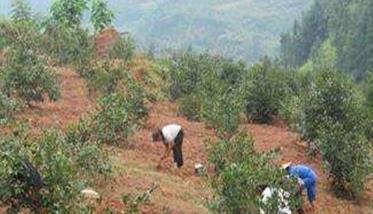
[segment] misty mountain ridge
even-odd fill
[[[156,51],[185,49],[189,47],[198,52],[207,51],[215,54],[242,59],[250,63],[257,61],[261,56],[268,55],[272,56],[278,54],[280,45],[280,34],[290,29],[295,19],[301,16],[302,12],[307,10],[311,4],[312,0],[228,0],[206,0],[202,1],[192,0],[188,1],[174,0],[108,0],[109,5],[116,15],[114,26],[121,31],[130,32],[136,40],[139,46],[145,49],[150,47]],[[53,1],[49,0],[42,1],[36,0],[28,0],[36,13],[45,14]],[[9,15],[11,0],[3,0],[0,4],[0,15]]]

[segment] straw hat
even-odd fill
[[[283,169],[287,169],[292,163],[293,162],[286,162],[288,163],[282,164],[281,168]]]

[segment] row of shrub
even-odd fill
[[[224,135],[232,135],[238,127],[240,119],[242,97],[238,86],[240,81],[240,77],[246,68],[242,63],[229,60],[222,58],[204,54],[199,55],[187,52],[174,55],[170,61],[170,95],[173,100],[178,99],[180,103],[179,111],[184,115],[190,119],[204,121],[210,126],[216,128],[219,134]]]
[[[0,87],[1,91],[0,120],[3,122],[8,120],[14,110],[24,106],[24,104],[30,105],[34,102],[41,102],[45,100],[46,96],[53,101],[57,100],[60,96],[60,92],[55,65],[72,65],[76,67],[84,77],[91,78],[86,76],[87,70],[98,69],[103,70],[104,66],[97,63],[94,46],[94,36],[81,26],[82,13],[90,4],[92,15],[91,21],[95,24],[98,32],[110,24],[113,17],[111,12],[107,10],[107,5],[102,1],[92,1],[92,4],[87,1],[72,1],[60,0],[55,2],[51,10],[51,16],[45,18],[35,17],[26,1],[22,0],[17,0],[12,5],[13,7],[11,20],[1,20],[0,27],[1,46],[0,49]],[[125,63],[129,62],[133,58],[135,48],[133,40],[129,37],[122,37],[110,48],[109,55],[109,59],[118,59]],[[90,81],[92,85],[101,83],[111,85],[111,80],[101,80],[104,78],[113,78],[108,75],[104,77],[96,75],[94,81]]]
[[[351,78],[344,74],[329,68],[323,68],[325,69],[315,70],[311,75],[310,81],[303,93],[291,99],[299,101],[298,105],[293,106],[292,117],[297,119],[292,121],[305,139],[312,144],[316,150],[320,151],[326,167],[332,178],[334,188],[338,194],[352,198],[358,197],[364,189],[365,181],[372,172],[372,158],[371,154],[372,144],[368,141],[371,139],[370,134],[370,125],[372,120],[368,113],[368,109],[364,104],[366,99],[358,88],[353,82]]]
[[[96,111],[92,112],[90,116],[76,124],[69,126],[66,133],[56,130],[50,130],[36,138],[21,130],[15,130],[13,135],[3,137],[0,141],[0,190],[0,201],[8,205],[9,210],[18,212],[24,209],[28,209],[34,213],[65,213],[89,211],[89,206],[85,204],[80,195],[82,189],[93,185],[97,175],[110,175],[111,167],[108,148],[102,145],[107,144],[119,146],[126,142],[126,138],[140,125],[142,119],[146,114],[146,109],[143,105],[143,97],[135,90],[129,86],[127,93],[112,93],[102,96],[98,101]],[[43,180],[43,184],[38,183],[38,174],[30,174],[24,163],[28,163],[39,172]]]
[[[325,165],[325,169],[330,173],[333,182],[333,186],[337,193],[352,198],[357,198],[364,189],[365,180],[372,174],[372,146],[370,142],[372,138],[372,122],[370,102],[371,92],[371,79],[361,84],[356,83],[348,76],[331,68],[324,67],[316,68],[311,71],[287,71],[267,59],[247,69],[244,64],[205,54],[195,54],[186,52],[174,56],[170,61],[170,98],[179,100],[179,111],[190,119],[203,121],[216,128],[223,138],[231,136],[237,131],[240,123],[241,114],[245,113],[249,121],[261,123],[271,123],[274,119],[279,118],[286,120],[292,129],[299,132],[304,139],[309,143],[313,153],[321,152]]]

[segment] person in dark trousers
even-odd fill
[[[165,147],[165,151],[159,162],[158,166],[160,166],[163,160],[165,160],[170,154],[172,149],[173,153],[173,156],[176,167],[179,168],[183,166],[183,159],[182,146],[184,135],[184,134],[183,130],[181,126],[177,124],[169,124],[160,129],[156,130],[152,135],[153,142],[162,141]]]
[[[286,170],[289,175],[292,176],[297,177],[299,186],[299,190],[300,194],[305,188],[307,191],[308,200],[311,206],[311,209],[314,210],[315,208],[314,201],[316,200],[317,184],[317,176],[314,170],[309,167],[310,166],[302,165],[294,165],[290,162],[285,164],[284,165],[283,163],[282,168]]]

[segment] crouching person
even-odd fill
[[[168,125],[167,125],[162,128],[155,131],[152,136],[154,142],[161,141],[162,141],[165,147],[165,151],[159,162],[158,166],[160,167],[163,161],[170,155],[172,149],[175,166],[178,168],[182,167],[183,165],[182,142],[183,144],[184,133],[181,126],[177,124],[170,124]]]

